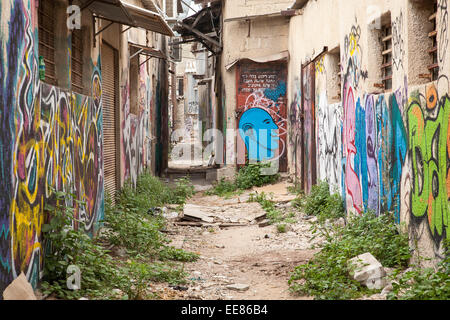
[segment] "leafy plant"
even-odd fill
[[[187,283],[185,279],[187,275],[183,270],[183,268],[175,268],[174,266],[161,263],[154,263],[150,264],[134,260],[129,262],[128,266],[126,268],[129,279],[132,279],[125,291],[129,299],[136,300],[140,300],[147,299],[155,295],[149,292],[148,291],[150,282],[166,282],[170,284],[182,284]]]
[[[173,247],[167,246],[165,246],[159,253],[159,258],[164,261],[165,260],[169,260],[183,262],[194,262],[198,260],[200,254],[185,251],[181,249],[177,249]]]
[[[72,228],[74,220],[74,209],[65,205],[65,198],[72,195],[54,191],[56,199],[55,204],[46,206],[46,211],[50,219],[49,223],[44,225],[42,229],[45,238],[49,245],[46,251],[44,261],[44,277],[41,285],[45,294],[55,293],[59,298],[76,299],[86,295],[95,296],[99,296],[105,293],[105,290],[114,286],[116,282],[120,277],[120,269],[115,268],[112,258],[108,255],[108,251],[98,244],[85,233],[81,230],[76,230]],[[76,265],[81,271],[82,277],[81,290],[69,290],[66,283],[67,279],[67,268],[71,265]],[[78,221],[82,227],[84,222]]]
[[[382,215],[378,217],[372,213],[365,213],[364,215],[352,217],[349,224],[345,227],[334,226],[329,228],[317,223],[314,228],[314,232],[321,232],[325,239],[322,250],[318,253],[307,264],[296,267],[289,281],[290,289],[295,293],[311,295],[318,299],[336,300],[357,298],[371,292],[359,283],[349,277],[347,263],[350,259],[367,252],[371,252],[384,267],[402,267],[406,266],[410,257],[408,234],[399,234],[391,214]]]
[[[337,219],[345,216],[345,209],[340,195],[336,194],[331,195],[329,185],[327,182],[321,182],[320,184],[313,186],[310,195],[303,197],[298,197],[294,202],[294,206],[295,206],[304,210],[306,214],[316,216],[318,217],[319,222],[324,222],[328,219]]]
[[[249,164],[241,168],[235,177],[234,181],[228,181],[223,179],[215,186],[213,190],[207,192],[206,195],[230,196],[237,193],[241,193],[243,190],[247,190],[256,187],[260,187],[269,184],[277,182],[279,179],[279,174],[273,175],[264,175],[261,173],[261,169],[266,168],[270,168],[270,163],[257,163],[255,164]]]
[[[398,278],[398,271],[392,275],[392,281],[393,291],[388,294],[388,299],[393,300],[450,300],[450,256],[448,250],[448,241],[445,245],[447,252],[444,259],[438,263],[436,268],[427,268],[423,269],[418,267],[413,267],[411,271],[407,271],[404,275]]]
[[[262,207],[265,210],[267,218],[270,222],[270,224],[285,223],[294,223],[297,221],[294,218],[295,214],[291,213],[283,213],[281,210],[277,209],[275,202],[267,198],[267,195],[263,192],[259,194],[250,194],[250,198],[249,198],[248,202],[258,202]]]

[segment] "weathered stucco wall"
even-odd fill
[[[237,128],[237,116],[236,86],[237,80],[236,75],[237,69],[237,65],[228,70],[224,67],[237,60],[249,58],[261,58],[279,53],[288,50],[289,20],[285,17],[259,18],[249,22],[244,20],[236,21],[225,21],[228,19],[256,15],[278,13],[286,9],[291,5],[290,1],[286,1],[275,3],[273,1],[261,0],[255,0],[243,2],[238,0],[227,0],[224,5],[223,12],[224,25],[223,30],[223,43],[224,47],[221,61],[222,65],[222,72],[224,87],[224,98],[226,95],[226,100],[222,102],[225,106],[226,112],[225,124],[224,129],[230,129],[229,134],[226,138],[225,157],[227,166],[234,166],[237,158],[237,149],[236,136],[232,136],[231,132]],[[277,85],[272,89],[275,90]]]
[[[304,160],[317,161],[318,180],[327,180],[342,196],[349,213],[360,214],[370,210],[378,214],[393,212],[398,223],[405,222],[416,254],[428,257],[443,257],[442,239],[449,239],[450,193],[450,140],[449,121],[450,117],[448,47],[448,0],[438,0],[438,46],[439,80],[432,82],[424,80],[419,74],[426,73],[428,62],[426,55],[420,54],[431,30],[416,27],[417,19],[423,19],[418,7],[412,8],[410,0],[394,1],[354,1],[332,2],[332,12],[325,9],[330,1],[310,1],[301,15],[291,19],[290,30],[290,113],[291,151],[290,156],[291,172],[295,172],[301,158],[294,151],[299,142],[294,138],[303,131],[300,125],[301,99],[307,93],[301,90],[301,64],[307,62],[313,53],[325,46],[332,50],[338,38],[340,47],[341,97],[339,102],[334,103],[335,90],[326,84],[333,81],[329,74],[336,72],[331,51],[315,61],[314,82],[316,127],[317,158]],[[393,89],[385,92],[376,85],[380,82],[381,53],[378,47],[380,34],[373,24],[375,15],[373,10],[378,11],[384,19],[390,13],[392,22],[393,76]],[[319,30],[312,39],[310,30]]]

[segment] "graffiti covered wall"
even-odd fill
[[[23,271],[31,283],[35,287],[43,270],[44,242],[41,232],[43,224],[49,219],[44,212],[45,203],[54,201],[53,190],[73,193],[84,204],[75,204],[72,199],[66,199],[68,205],[75,206],[75,213],[78,220],[85,222],[87,232],[95,234],[98,227],[98,221],[102,219],[104,206],[103,191],[102,146],[102,111],[100,61],[92,62],[91,97],[78,95],[40,82],[38,74],[38,58],[37,9],[33,0],[16,0],[1,2],[2,26],[0,36],[2,44],[0,70],[0,75],[3,80],[0,90],[0,97],[2,108],[0,116],[2,125],[0,137],[1,148],[0,167],[2,179],[0,201],[0,292]]]
[[[279,165],[280,171],[287,172],[287,89],[286,85],[287,81],[287,68],[285,62],[274,62],[261,64],[250,62],[242,62],[237,73],[237,108],[236,112],[239,116],[239,120],[237,124],[239,132],[238,145],[238,157],[241,164],[245,163],[245,159],[252,161],[272,161],[279,160]]]
[[[149,74],[157,74],[154,66],[159,64],[157,59],[151,59],[151,61],[144,63],[149,57],[135,54],[133,62],[130,58],[129,43],[146,43],[147,34],[141,30],[131,30],[126,32],[122,39],[121,64],[122,62],[121,79],[121,136],[121,156],[122,176],[121,181],[130,180],[135,186],[138,177],[146,168],[150,168],[153,157],[152,154],[152,146],[154,133],[152,125],[152,116],[155,111],[155,98],[153,81]],[[131,86],[136,86],[136,90],[133,90],[138,98],[131,100]],[[130,72],[131,68],[131,63],[136,63],[136,74]],[[132,102],[137,104],[131,107]]]
[[[342,156],[343,156],[342,189],[347,211],[359,214],[370,211],[380,214],[393,211],[397,224],[405,220],[410,230],[411,242],[418,240],[428,244],[421,244],[422,248],[437,257],[442,257],[442,239],[449,239],[450,192],[449,173],[450,164],[449,141],[449,82],[446,73],[441,73],[438,81],[408,88],[408,82],[403,70],[402,61],[403,51],[400,47],[394,50],[393,62],[404,78],[403,83],[390,93],[376,94],[368,94],[361,84],[368,75],[361,65],[363,48],[359,40],[361,36],[359,25],[354,25],[344,41],[345,47],[342,57],[343,75]],[[401,43],[398,28],[394,38],[398,47]],[[395,20],[397,24],[403,20],[402,12]],[[419,252],[426,255],[430,253]]]
[[[309,170],[311,158],[307,135],[315,134],[317,171],[317,181],[328,181],[333,192],[340,193],[348,213],[361,215],[370,210],[378,215],[392,212],[396,222],[408,230],[414,253],[433,258],[443,256],[443,239],[449,239],[450,196],[449,103],[448,0],[437,0],[436,29],[437,33],[434,45],[429,33],[434,24],[430,21],[433,9],[407,1],[363,0],[333,1],[309,1],[303,9],[303,15],[290,19],[290,82],[289,137],[290,171],[295,171],[306,192],[314,176]],[[392,26],[392,65],[382,60],[383,45],[381,39],[390,40],[381,34],[381,24],[388,24],[390,19]],[[392,72],[392,89],[384,89],[381,69],[391,66]],[[436,80],[432,81],[427,72],[436,62],[439,73]],[[316,72],[301,67],[313,59]],[[427,52],[433,44],[437,49],[435,61]],[[314,133],[308,127],[308,122],[315,120]],[[313,118],[308,118],[309,109],[314,109]],[[340,79],[335,83],[334,74],[339,74]],[[328,51],[318,56],[325,46]],[[317,33],[303,32],[307,28]]]
[[[342,103],[328,103],[328,97],[329,95],[327,85],[330,81],[330,76],[328,73],[332,71],[326,68],[328,56],[322,56],[315,64],[316,68],[315,73],[315,99],[317,107],[316,111],[317,163],[317,179],[320,181],[327,181],[330,186],[330,192],[336,192],[341,193],[341,168],[342,156]]]

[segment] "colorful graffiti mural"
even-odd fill
[[[443,238],[450,239],[449,225],[450,213],[450,127],[450,100],[448,94],[440,97],[434,84],[426,86],[424,94],[417,91],[412,93],[408,109],[409,150],[412,164],[412,188],[410,209],[414,217],[427,220],[432,235],[437,243]]]
[[[40,82],[38,75],[38,64],[36,16],[35,1],[18,0],[9,2],[2,2],[2,16],[8,11],[11,15],[8,33],[2,27],[2,47],[10,48],[7,59],[1,59],[0,72],[2,79],[7,79],[0,89],[0,99],[5,107],[1,112],[2,123],[1,142],[2,146],[1,163],[2,182],[0,224],[0,292],[16,277],[23,271],[31,284],[35,287],[42,274],[44,241],[41,233],[42,225],[52,217],[45,216],[44,204],[54,201],[53,190],[72,192],[82,204],[74,204],[73,199],[67,198],[65,203],[74,207],[78,220],[85,222],[87,232],[94,234],[103,215],[102,129],[101,80],[99,65],[93,65],[92,97],[80,96]]]
[[[143,172],[148,163],[147,160],[150,155],[151,146],[150,131],[150,112],[152,93],[150,83],[150,79],[147,74],[145,63],[140,68],[139,76],[138,99],[138,114],[132,114],[130,111],[130,90],[128,80],[122,88],[122,108],[124,116],[122,124],[122,132],[121,139],[123,147],[122,162],[124,166],[124,180],[131,179],[132,185],[136,185],[138,175]],[[122,74],[128,74],[128,70],[124,70]]]
[[[240,116],[237,125],[240,135],[238,142],[238,157],[240,165],[246,162],[242,159],[247,159],[252,161],[279,160],[280,171],[287,172],[287,104],[286,100],[287,92],[287,67],[285,62],[275,62],[260,64],[249,62],[245,62],[240,65],[237,74],[237,112]]]

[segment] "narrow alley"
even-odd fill
[[[0,300],[178,300],[185,301],[313,300],[450,300],[450,25],[448,0],[0,0]]]

